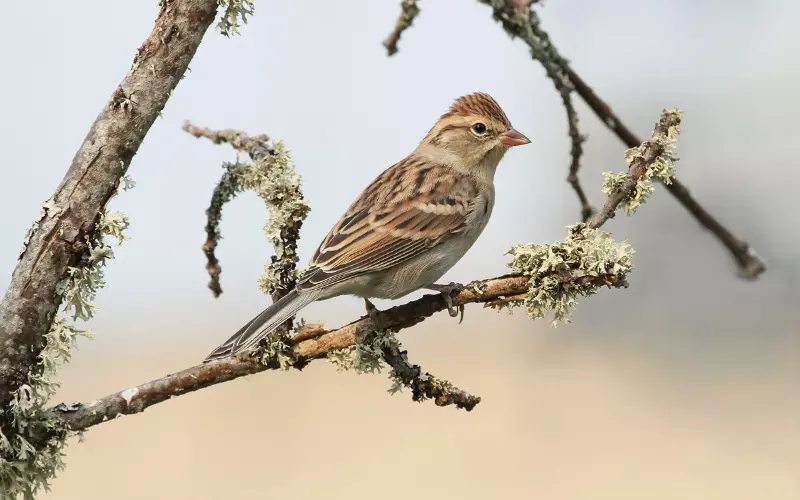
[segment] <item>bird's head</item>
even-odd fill
[[[495,168],[505,153],[512,147],[530,143],[529,139],[514,129],[502,108],[491,96],[485,93],[474,93],[457,98],[447,112],[443,114],[420,144],[418,151],[438,157],[451,164],[458,163],[461,167],[471,170],[485,168]]]

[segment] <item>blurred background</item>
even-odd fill
[[[578,72],[639,136],[647,137],[664,106],[684,109],[678,174],[705,207],[754,247],[770,268],[756,283],[741,281],[729,255],[662,187],[634,217],[619,216],[604,227],[637,249],[629,290],[608,290],[581,302],[570,325],[550,328],[546,322],[468,306],[463,325],[441,314],[399,335],[414,362],[484,399],[472,413],[412,402],[408,393],[389,396],[387,377],[339,373],[327,362],[315,362],[302,372],[260,374],[193,393],[93,429],[67,449],[67,467],[54,482],[47,499],[166,498],[415,498],[668,499],[800,499],[800,247],[796,116],[800,113],[797,3],[786,0],[728,1],[547,0],[538,10],[554,42]],[[387,59],[382,43],[399,14],[399,1],[284,2],[261,0],[242,36],[228,39],[209,31],[186,76],[147,137],[129,171],[137,186],[116,198],[110,207],[131,215],[130,237],[107,268],[107,287],[98,294],[94,341],[82,340],[72,362],[61,370],[62,390],[54,402],[93,399],[195,364],[268,303],[256,284],[271,251],[261,231],[267,211],[255,194],[245,194],[225,208],[220,248],[223,295],[215,300],[208,289],[202,251],[204,214],[223,161],[236,159],[231,148],[192,138],[180,130],[185,119],[210,128],[232,127],[284,140],[292,152],[312,206],[299,246],[303,266],[331,225],[371,179],[411,151],[456,96],[479,90],[491,93],[534,144],[507,154],[497,174],[498,203],[486,233],[444,280],[464,282],[506,273],[504,252],[515,243],[560,240],[579,214],[578,201],[565,180],[570,157],[566,122],[559,97],[522,42],[510,40],[485,6],[473,1],[421,2],[422,14],[402,38],[398,55]],[[26,229],[59,182],[93,120],[127,70],[158,13],[157,1],[47,1],[32,6],[13,1],[0,37],[4,77],[0,86],[3,181],[0,185],[0,286],[7,284]],[[622,171],[624,145],[578,100],[582,131],[589,135],[581,178],[595,206],[602,202],[601,171]],[[345,297],[309,306],[300,316],[334,327],[363,314],[362,301]]]

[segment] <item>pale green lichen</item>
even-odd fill
[[[254,9],[254,0],[218,0],[218,4],[222,13],[221,19],[216,26],[224,36],[229,37],[233,35],[239,34],[240,22],[245,25],[248,22],[247,15],[253,15]]]
[[[569,322],[570,309],[575,306],[577,297],[593,295],[601,286],[627,287],[626,277],[632,268],[633,250],[626,241],[616,242],[605,232],[588,228],[583,224],[568,226],[569,234],[564,240],[550,244],[532,244],[516,245],[507,253],[514,257],[509,267],[516,272],[531,277],[527,297],[523,302],[529,315],[534,318],[544,318],[551,310],[553,314],[552,326],[557,326],[558,322]]]
[[[270,333],[265,340],[261,342],[259,353],[261,364],[267,367],[287,371],[292,367],[295,361],[293,356],[292,349],[288,342],[288,338],[283,330],[279,328]]]
[[[671,184],[675,171],[675,164],[679,159],[674,152],[681,126],[675,125],[663,130],[657,129],[650,140],[638,146],[625,151],[624,157],[629,170],[637,160],[648,162],[647,167],[642,176],[637,179],[634,189],[624,200],[624,209],[629,216],[635,213],[636,209],[648,200],[650,195],[654,192],[653,178],[660,180],[665,184]],[[615,174],[610,172],[603,172],[603,194],[611,195],[622,189],[629,176],[629,172],[620,172]],[[650,148],[658,148],[661,152],[651,161],[646,160],[646,151]],[[678,109],[663,110],[662,117],[672,114],[681,115]]]
[[[123,191],[127,191],[135,187],[136,183],[130,176],[126,175],[125,175],[120,179],[120,183],[119,188]]]
[[[295,268],[298,261],[296,249],[300,228],[310,210],[310,204],[303,198],[301,186],[302,181],[283,142],[278,141],[273,145],[272,154],[263,156],[244,175],[241,182],[244,188],[254,190],[267,204],[269,213],[264,231],[274,250],[274,254],[265,266],[264,274],[259,279],[259,284],[262,291],[271,295],[278,291],[286,291],[292,287],[301,272]]]
[[[49,481],[64,465],[62,451],[70,434],[69,429],[45,406],[58,387],[54,377],[58,367],[69,360],[72,349],[80,336],[91,337],[91,331],[76,326],[73,322],[56,315],[50,330],[45,337],[45,345],[40,355],[39,362],[28,374],[28,382],[15,391],[10,407],[10,433],[4,434],[0,430],[0,490],[3,498],[15,499],[19,498],[32,499],[42,489],[47,490]],[[125,239],[124,232],[128,225],[128,218],[123,214],[103,214],[96,227],[95,239],[87,242],[87,250],[79,266],[68,268],[68,276],[57,286],[57,293],[62,297],[63,315],[71,314],[74,319],[89,320],[97,309],[91,304],[98,290],[104,286],[103,269],[107,260],[114,257],[112,249],[104,243],[104,237],[115,237],[120,245]]]
[[[296,249],[300,229],[311,208],[302,193],[302,181],[284,144],[280,140],[269,146],[266,136],[245,137],[241,132],[226,131],[225,140],[238,150],[247,151],[254,160],[253,165],[239,161],[223,163],[225,171],[220,181],[215,188],[207,214],[206,230],[209,236],[204,249],[209,260],[213,264],[209,269],[212,279],[210,286],[217,296],[222,291],[219,282],[219,270],[214,253],[217,242],[222,239],[220,228],[222,208],[239,193],[248,190],[253,191],[267,204],[268,216],[264,229],[265,234],[274,250],[259,281],[260,290],[274,297],[292,288],[300,273],[296,268],[298,260]]]
[[[640,205],[646,202],[654,191],[654,187],[652,181],[646,177],[638,178],[633,191],[623,202],[624,209],[628,215],[632,215]],[[615,174],[608,172],[603,172],[603,179],[602,192],[608,196],[622,189],[629,176],[627,172],[619,172]]]
[[[367,373],[371,374],[378,373],[384,368],[383,353],[384,348],[399,348],[400,344],[393,331],[386,329],[372,332],[355,345],[331,351],[327,355],[327,359],[337,367],[337,371],[354,371],[360,374]]]

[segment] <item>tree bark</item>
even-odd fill
[[[61,300],[56,286],[67,276],[68,267],[77,265],[87,250],[87,242],[91,241],[99,216],[115,193],[121,179],[146,135],[184,74],[204,35],[216,16],[217,0],[172,0],[163,3],[152,32],[137,51],[131,69],[113,93],[107,105],[102,109],[74,157],[71,166],[53,195],[43,206],[40,216],[30,229],[9,286],[0,305],[0,413],[9,404],[13,392],[28,380],[28,375],[35,367]]]

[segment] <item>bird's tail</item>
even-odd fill
[[[295,290],[292,290],[247,323],[235,334],[209,354],[204,362],[238,354],[240,352],[250,349],[277,327],[286,321],[315,298],[313,293],[299,293]]]

